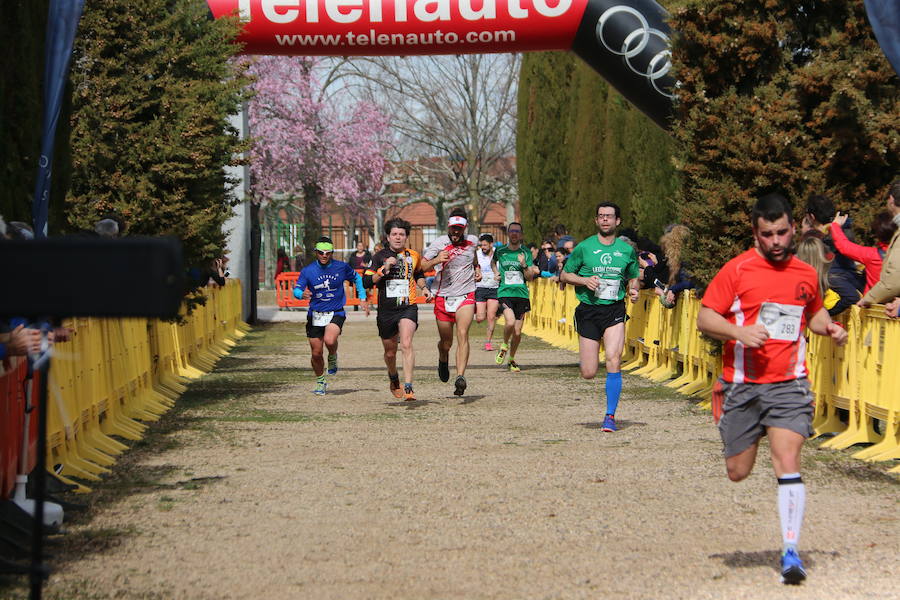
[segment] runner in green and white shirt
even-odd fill
[[[530,250],[522,246],[523,227],[519,222],[512,222],[506,227],[509,239],[508,244],[496,249],[491,264],[499,282],[497,296],[505,318],[504,340],[494,362],[501,366],[508,353],[508,369],[512,372],[519,372],[520,368],[515,360],[515,353],[520,343],[525,313],[530,312],[529,290],[526,283],[539,274],[539,268],[534,266]]]
[[[592,379],[598,371],[598,358],[601,338],[605,347],[607,377],[605,382],[606,410],[602,431],[616,432],[615,413],[621,392],[621,356],[624,348],[626,311],[624,301],[626,293],[633,303],[637,301],[639,290],[638,278],[639,270],[636,254],[631,246],[616,237],[616,229],[621,222],[619,206],[610,202],[602,202],[597,205],[595,222],[599,233],[576,245],[561,274],[561,281],[576,285],[576,295],[580,302],[574,311],[575,327],[579,335],[580,368],[583,379]]]

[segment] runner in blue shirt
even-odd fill
[[[343,285],[345,281],[354,283],[366,316],[369,316],[370,312],[361,276],[346,263],[332,259],[334,247],[331,239],[322,236],[315,247],[317,260],[303,268],[294,286],[293,295],[299,299],[310,299],[306,328],[306,332],[311,348],[311,365],[317,377],[317,382],[314,393],[322,396],[326,391],[325,362],[323,358],[323,346],[328,348],[328,374],[333,375],[338,371],[337,354],[338,340],[346,315],[344,308],[346,297]]]

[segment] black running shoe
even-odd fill
[[[438,373],[439,379],[443,382],[448,382],[450,377],[449,366],[448,362],[444,362],[438,361]]]
[[[458,375],[455,381],[455,387],[454,394],[458,396],[462,396],[466,390],[467,384],[463,375]]]

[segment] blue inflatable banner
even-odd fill
[[[896,72],[900,75],[900,0],[865,0],[865,5],[868,17],[881,48]]]
[[[46,33],[45,52],[43,104],[41,151],[32,209],[32,216],[34,232],[37,238],[44,238],[47,234],[47,227],[51,170],[54,151],[55,137],[76,30],[83,10],[84,0],[51,0]]]

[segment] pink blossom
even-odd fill
[[[250,135],[254,142],[251,154],[252,194],[255,200],[291,197],[301,198],[304,187],[315,186],[322,190],[326,199],[357,214],[369,214],[373,202],[379,201],[386,167],[387,140],[389,124],[386,114],[373,104],[351,100],[345,93],[329,91],[328,102],[320,100],[324,95],[316,75],[320,59],[312,57],[271,57],[259,57],[250,68],[256,80],[253,86],[256,94],[249,102]]]

